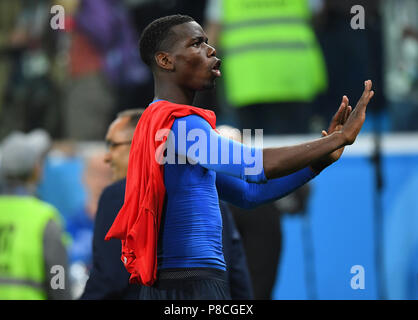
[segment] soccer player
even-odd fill
[[[110,124],[106,136],[106,142],[108,149],[104,160],[112,169],[114,183],[104,189],[100,197],[95,222],[93,242],[93,265],[81,299],[86,300],[127,299],[132,300],[138,298],[140,286],[128,282],[130,275],[126,270],[120,260],[121,245],[119,240],[104,241],[104,237],[122,206],[124,198],[130,148],[135,128],[144,109],[130,109],[118,113],[117,118]],[[253,294],[246,259],[240,236],[235,226],[232,214],[224,202],[220,202],[223,228],[223,254],[228,267],[227,278],[232,299],[241,300],[253,299]]]
[[[321,138],[293,146],[263,149],[247,146],[221,136],[216,130],[216,118],[213,112],[192,106],[196,91],[214,88],[216,78],[221,77],[220,62],[213,47],[209,46],[207,37],[201,26],[188,16],[174,15],[154,20],[143,32],[140,42],[141,57],[154,73],[155,98],[142,115],[136,128],[130,152],[124,204],[105,239],[118,238],[122,240],[122,260],[131,275],[130,282],[144,284],[140,299],[229,299],[225,279],[225,263],[222,251],[222,225],[218,197],[241,207],[250,208],[280,198],[312,179],[328,166],[339,159],[345,146],[354,142],[364,122],[366,107],[373,94],[371,81],[366,81],[363,94],[354,109],[349,106],[348,97],[344,97],[327,131],[323,131]]]

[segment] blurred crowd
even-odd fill
[[[364,80],[372,78],[376,95],[370,107],[370,121],[377,121],[386,132],[418,132],[418,0],[291,0],[299,6],[289,6],[289,12],[275,12],[276,5],[284,0],[200,0],[1,0],[0,5],[0,155],[0,184],[2,193],[20,196],[30,194],[54,206],[57,212],[46,215],[61,225],[63,242],[69,255],[54,263],[68,266],[71,291],[67,297],[80,297],[91,266],[91,244],[98,199],[102,191],[111,181],[111,170],[104,161],[106,150],[103,143],[109,125],[118,113],[126,109],[145,108],[153,99],[153,76],[139,57],[138,40],[145,26],[158,17],[179,13],[189,15],[202,25],[222,61],[222,76],[214,90],[197,94],[194,105],[215,110],[219,123],[240,128],[263,128],[266,134],[320,134],[338,107],[343,95],[347,95],[352,103],[361,95]],[[51,13],[51,6],[59,4],[65,9],[64,29],[52,29],[50,22],[56,13]],[[7,230],[0,226],[0,271],[8,266],[1,254],[7,247]],[[353,29],[352,19],[361,19],[361,13],[350,11],[356,4],[364,8],[364,28]],[[43,171],[37,172],[38,155],[42,154]],[[44,279],[41,275],[34,275],[34,280]],[[4,183],[11,176],[14,183]]]
[[[413,131],[418,129],[416,120],[418,99],[417,88],[418,49],[417,4],[415,0],[388,0],[354,1],[306,0],[307,6],[305,12],[291,12],[290,25],[297,25],[300,18],[310,23],[298,32],[283,28],[271,29],[271,23],[276,18],[278,25],[289,13],[272,12],[272,18],[251,16],[251,10],[244,10],[246,16],[240,20],[228,11],[228,6],[235,6],[234,1],[211,0],[194,2],[175,0],[128,0],[122,1],[66,0],[56,1],[4,0],[0,5],[0,138],[4,138],[11,130],[28,130],[41,127],[47,130],[54,139],[101,140],[109,123],[116,113],[125,109],[146,106],[153,97],[153,81],[150,73],[139,58],[138,41],[141,32],[148,23],[160,16],[177,13],[189,14],[205,27],[210,42],[216,45],[219,57],[224,58],[223,77],[216,91],[202,94],[196,98],[196,104],[216,110],[219,121],[243,127],[262,126],[268,134],[316,132],[326,125],[344,93],[354,100],[358,98],[364,78],[372,78],[377,95],[372,108],[386,120],[386,129],[390,131]],[[243,41],[238,34],[250,33],[259,27],[285,34],[280,41],[286,48],[280,48],[267,36],[274,60],[263,61],[242,53],[238,59],[236,52],[255,45],[249,41]],[[59,3],[65,10],[64,30],[51,28],[51,6]],[[360,4],[364,9],[364,29],[352,29],[352,20],[360,19],[351,8]],[[300,55],[304,46],[311,47],[298,60],[288,46]],[[249,20],[257,21],[252,25],[244,25]],[[276,1],[263,1],[269,6]],[[291,128],[287,117],[293,118]],[[269,124],[271,117],[276,122]]]

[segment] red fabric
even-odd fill
[[[157,271],[157,242],[161,216],[166,191],[163,178],[163,166],[156,161],[156,151],[161,156],[162,147],[168,137],[164,137],[161,141],[156,140],[156,133],[161,129],[171,129],[175,119],[193,114],[198,115],[208,121],[213,129],[216,125],[216,116],[212,111],[186,105],[175,104],[165,101],[159,101],[150,105],[142,115],[135,130],[130,153],[126,183],[125,199],[124,204],[104,240],[115,238],[122,240],[122,260],[131,276],[130,283],[137,283],[148,286],[152,285],[156,279]]]

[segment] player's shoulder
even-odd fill
[[[180,121],[181,123],[183,120],[186,125],[186,130],[190,130],[195,128],[210,129],[210,125],[207,120],[202,117],[202,116],[195,114],[191,114],[181,117],[175,119],[175,124],[178,125]]]

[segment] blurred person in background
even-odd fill
[[[67,252],[63,242],[61,226],[61,218],[58,211],[52,206],[36,198],[36,186],[41,176],[43,159],[50,146],[50,137],[45,131],[39,129],[26,134],[17,131],[13,132],[4,139],[1,146],[0,172],[4,179],[4,183],[0,198],[0,299],[32,300],[41,299],[71,299],[68,277],[67,275],[68,269]],[[60,266],[65,273],[62,278],[57,279],[62,282],[57,288],[53,286],[56,266]]]
[[[66,229],[72,237],[72,242],[69,253],[71,263],[77,262],[82,262],[87,268],[91,268],[91,246],[95,216],[97,209],[99,197],[103,190],[111,181],[111,173],[109,168],[104,162],[105,152],[97,151],[85,156],[85,166],[83,170],[83,184],[86,194],[86,199],[82,207],[78,208],[67,220]]]
[[[4,110],[5,109],[4,104],[5,89],[11,72],[13,57],[9,52],[10,44],[10,35],[14,29],[21,9],[21,1],[1,1],[0,4],[0,123],[2,124],[0,127],[0,139],[10,132],[10,131],[3,127],[3,122],[2,118],[5,115]]]
[[[113,184],[106,188],[100,198],[95,224],[93,251],[93,267],[84,292],[81,299],[85,300],[98,299],[138,299],[140,287],[129,283],[130,274],[126,270],[120,258],[121,250],[121,245],[119,241],[114,239],[106,242],[104,238],[122,206],[124,201],[126,180],[131,143],[136,126],[144,109],[128,109],[118,114],[116,118],[109,127],[106,137],[106,142],[108,146],[108,152],[105,158],[106,163],[111,167],[113,174]],[[248,270],[240,236],[235,226],[231,213],[225,203],[221,201],[220,203],[223,221],[223,248],[228,267],[228,280],[232,299],[253,299],[253,294]]]
[[[56,55],[56,38],[59,34],[51,32],[50,23],[50,0],[35,1],[11,0],[5,0],[0,3],[0,117],[0,139],[13,130],[29,131],[35,128],[41,127],[45,129],[55,138],[60,135],[61,120],[59,104],[59,89],[53,78],[53,66]]]
[[[85,195],[85,201],[72,214],[67,217],[65,229],[71,237],[71,242],[68,249],[69,259],[73,288],[73,297],[77,298],[82,294],[89,273],[92,268],[93,261],[92,252],[92,245],[95,217],[100,195],[105,187],[111,182],[111,170],[104,162],[105,153],[101,150],[90,150],[83,157],[85,163],[82,174],[82,182]]]
[[[152,98],[153,90],[153,81],[150,73],[137,53],[137,39],[144,26],[159,16],[180,11],[202,17],[205,1],[194,2],[182,0],[161,1],[131,0],[122,1],[116,0],[42,0],[29,2],[22,0],[3,0],[0,4],[0,138],[12,129],[29,130],[35,127],[43,127],[55,138],[79,140],[101,140],[116,113],[136,105],[147,105]],[[50,26],[50,21],[53,16],[50,10],[53,5],[62,5],[65,11],[65,30],[53,30]]]
[[[211,44],[216,46],[223,61],[223,90],[227,106],[234,108],[239,128],[263,128],[265,134],[290,134],[311,132],[310,122],[313,112],[313,102],[318,95],[327,89],[327,73],[321,50],[310,22],[312,15],[308,0],[283,1],[279,0],[209,0],[206,12],[206,31]]]
[[[100,8],[107,3],[103,1],[94,1],[67,0],[61,2],[65,9],[65,20],[67,35],[67,42],[66,53],[68,57],[68,61],[65,79],[63,86],[62,106],[63,110],[63,137],[78,141],[93,140],[101,140],[105,133],[114,111],[115,101],[114,90],[106,77],[105,70],[105,56],[98,46],[96,36],[84,28],[90,23],[94,27],[99,20],[106,18],[107,11]],[[102,30],[99,23],[95,30],[104,37],[109,29]],[[97,12],[94,11],[94,3],[96,3]]]
[[[249,263],[240,232],[237,227],[231,210],[227,203],[219,198],[219,205],[222,218],[223,229],[222,230],[222,236],[223,252],[227,268],[227,279],[232,300],[251,300],[255,298],[253,285],[251,281],[251,276],[249,267]]]
[[[379,119],[385,109],[385,100],[383,80],[383,54],[384,50],[382,32],[381,4],[386,1],[376,0],[315,0],[314,28],[323,52],[328,73],[329,85],[328,89],[324,94],[319,96],[315,104],[315,121],[322,125],[328,123],[333,103],[342,94],[349,96],[357,96],[361,94],[361,89],[356,84],[364,78],[372,78],[376,88],[382,88],[375,92],[374,101],[370,106],[371,116],[375,116]],[[358,22],[355,17],[357,12],[353,13],[351,11],[354,6],[361,6],[364,10],[364,29],[353,29],[351,21]]]
[[[387,0],[382,2],[382,9],[383,15],[385,60],[384,81],[385,90],[393,131],[418,131],[418,24],[418,1],[414,0]]]
[[[111,116],[105,124],[105,130],[99,139],[101,140],[105,134],[108,126],[114,117],[116,113],[126,108],[126,106],[141,105],[146,105],[152,97],[152,86],[147,85],[152,82],[151,74],[137,53],[137,39],[139,35],[130,13],[130,6],[128,6],[126,1],[112,0],[104,0],[100,1],[92,0],[84,0],[80,2],[78,11],[75,17],[75,24],[77,29],[85,35],[91,45],[100,53],[103,73],[114,93],[115,105]],[[89,123],[90,119],[85,122]]]

